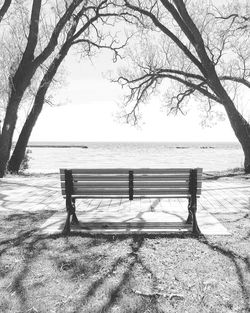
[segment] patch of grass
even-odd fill
[[[35,230],[53,213],[48,211],[43,212],[39,211],[31,214],[12,215],[1,219],[0,266],[0,312],[66,312],[75,313],[80,312],[147,313],[175,312],[180,313],[217,312],[224,313],[235,312],[240,313],[249,312],[250,270],[249,249],[248,216],[235,219],[227,217],[232,237],[221,237],[197,238],[185,235],[173,236],[114,236],[86,235],[74,233],[68,237],[58,236],[38,236]]]

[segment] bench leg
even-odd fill
[[[76,215],[75,210],[75,199],[72,199],[72,217],[71,224],[74,225],[78,225],[79,223],[79,221]]]
[[[192,224],[193,218],[193,214],[191,208],[191,198],[188,198],[188,217],[186,221],[186,224]]]
[[[71,224],[74,225],[78,225],[79,223],[79,221],[77,217],[75,211],[73,214],[72,212],[72,217]]]
[[[192,213],[193,230],[193,233],[196,235],[200,235],[201,233],[199,228],[198,225],[196,217],[197,207],[197,199],[196,197],[192,197],[191,200],[191,205],[190,205]]]
[[[196,214],[195,214],[193,218],[193,233],[196,235],[201,235],[201,232],[199,228],[197,223]]]
[[[63,234],[69,234],[70,232],[70,225],[73,224],[79,224],[79,222],[76,215],[75,210],[75,199],[72,199],[71,196],[67,196],[66,199],[66,201],[67,217],[63,231]],[[72,220],[70,224],[70,222],[71,216],[72,214]]]
[[[70,216],[71,216],[70,212],[67,212],[67,218],[65,223],[64,228],[62,232],[62,233],[66,235],[70,233]]]

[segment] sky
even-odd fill
[[[162,108],[160,99],[155,98],[148,102],[143,111],[143,118],[138,127],[132,126],[125,123],[117,118],[117,113],[119,113],[119,104],[122,100],[124,92],[117,84],[111,82],[106,78],[108,69],[113,67],[110,56],[100,57],[96,60],[94,64],[76,61],[74,56],[70,56],[65,66],[66,70],[66,85],[56,91],[55,102],[61,105],[51,107],[47,105],[43,110],[33,131],[30,141],[76,141],[80,142],[95,141],[208,141],[236,141],[235,136],[230,126],[228,121],[220,122],[215,126],[211,128],[205,128],[201,127],[198,113],[191,112],[186,116],[167,116],[166,112]]]

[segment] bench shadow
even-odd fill
[[[134,214],[131,218],[131,210],[127,211],[128,218],[126,218],[126,214],[122,221],[119,222],[124,223],[134,222],[133,221],[134,219],[138,221],[138,223],[143,223],[144,226],[147,222],[148,221],[144,218],[144,214],[149,212],[156,213],[156,216],[158,212],[166,213],[170,216],[178,218],[179,220],[185,224],[186,220],[188,216],[188,209],[186,209],[186,216],[184,217],[180,214],[172,212],[165,211],[163,210],[155,211],[155,210],[159,204],[160,204],[161,200],[160,198],[155,198],[157,199],[154,199],[153,203],[149,204],[147,208],[142,211],[140,211],[136,214]],[[91,209],[81,210],[80,211],[76,210],[76,214],[78,215],[78,213],[82,214],[86,213],[86,214],[96,212],[96,216],[97,220],[95,221],[98,221],[98,215],[99,211],[104,212],[105,208],[109,208],[106,210],[110,213],[105,215],[105,219],[115,218],[114,217],[114,213],[113,215],[110,211],[110,207],[116,208],[119,209],[115,211],[116,215],[122,210],[123,212],[125,211],[123,207],[121,207],[121,202],[119,201],[115,201],[111,200],[110,202],[104,201],[103,203],[100,199],[100,201],[97,205],[92,207]],[[130,200],[123,200],[122,205],[130,204]],[[136,206],[136,200],[133,201],[133,206],[137,207]],[[89,203],[89,207],[93,206],[91,205],[93,204]],[[104,222],[105,225],[109,222]],[[82,221],[83,225],[84,221]],[[83,217],[84,219],[84,216],[80,216]]]

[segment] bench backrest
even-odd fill
[[[119,168],[115,169],[60,169],[61,185],[63,195],[69,194],[83,198],[129,198],[131,201],[133,198],[158,197],[166,198],[169,197],[188,197],[191,193],[195,193],[198,197],[201,193],[201,187],[202,169],[200,168],[193,169],[187,168],[170,168],[132,169]]]

